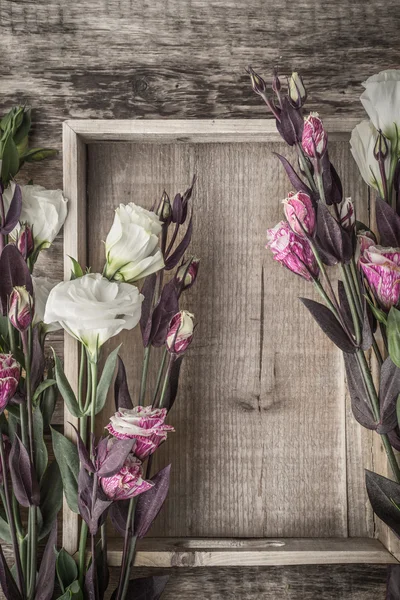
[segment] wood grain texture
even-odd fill
[[[363,467],[371,467],[371,435],[354,424],[347,408],[342,356],[305,313],[297,298],[314,292],[307,282],[289,276],[286,270],[280,269],[263,249],[267,226],[273,226],[282,216],[281,200],[287,193],[287,179],[272,151],[287,153],[283,143],[201,144],[127,144],[122,142],[88,145],[88,229],[89,265],[101,271],[104,261],[104,243],[118,202],[134,201],[149,208],[165,188],[170,195],[183,188],[193,172],[199,174],[194,199],[194,232],[192,252],[202,259],[199,283],[188,296],[187,308],[194,312],[199,322],[194,342],[186,358],[179,399],[170,418],[177,430],[157,455],[156,468],[173,461],[171,493],[155,525],[153,535],[190,537],[197,536],[274,537],[371,535],[375,528],[365,493]],[[332,143],[331,156],[349,191],[359,202],[366,191],[350,158],[348,142]],[[141,358],[139,332],[122,334],[124,357],[133,394],[137,395]],[[111,398],[99,426],[99,433],[115,409]],[[367,217],[368,206],[360,212],[359,218]],[[351,422],[346,436],[346,418]],[[239,140],[245,129],[238,129]]]
[[[361,92],[360,81],[380,69],[398,66],[400,16],[396,0],[340,1],[328,4],[315,0],[302,0],[300,4],[255,0],[247,4],[234,0],[141,0],[133,3],[129,0],[83,0],[79,3],[43,0],[32,3],[19,0],[0,0],[0,30],[2,38],[2,77],[0,81],[0,102],[3,109],[25,100],[34,107],[34,143],[61,148],[61,121],[67,118],[178,118],[251,117],[264,115],[263,107],[249,89],[244,67],[249,62],[266,73],[278,57],[283,71],[300,68],[309,86],[311,106],[326,115],[342,114],[363,117],[358,97]],[[384,595],[385,568],[352,566],[295,568],[190,570],[173,574],[165,595],[166,600],[178,597],[190,600],[200,596],[214,600],[222,598],[310,600],[320,596],[325,599],[374,600]],[[25,176],[50,187],[62,187],[62,164],[60,158],[25,169]],[[61,236],[40,261],[43,272],[62,275],[62,241]],[[58,423],[62,423],[62,412],[58,411]],[[62,340],[59,336],[56,343],[61,348]]]

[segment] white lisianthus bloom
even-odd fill
[[[381,72],[368,78],[363,84],[365,90],[361,96],[361,101],[364,107],[376,129],[381,130],[386,137],[396,144],[399,136],[400,120],[400,70],[391,69]]]
[[[33,326],[41,324],[42,328],[46,333],[56,331],[62,328],[59,322],[54,322],[45,324],[44,321],[45,310],[48,298],[51,291],[59,282],[45,277],[38,277],[34,276],[32,279],[34,295],[34,311]]]
[[[106,263],[104,274],[107,278],[132,283],[160,270],[165,266],[162,254],[158,246],[158,237],[162,228],[162,224],[156,214],[132,203],[125,205],[121,204],[116,210],[114,221],[106,240]]]
[[[358,124],[352,131],[350,142],[352,154],[356,162],[364,181],[371,187],[377,190],[382,198],[384,193],[382,186],[382,181],[379,168],[379,164],[374,155],[374,150],[378,136],[378,132],[370,121],[365,120]],[[389,177],[390,161],[390,152],[388,152],[388,156],[385,161],[385,168],[386,176]]]
[[[81,342],[86,347],[91,361],[96,362],[98,358],[98,352],[101,346],[109,339],[125,329],[129,330],[134,328],[140,320],[143,297],[135,286],[124,283],[111,282],[100,274],[91,273],[76,279],[60,283],[51,290],[46,306],[44,322],[51,323],[58,321],[67,332]]]
[[[39,185],[27,185],[21,186],[22,198],[22,208],[20,218],[20,223],[26,223],[31,227],[34,240],[34,251],[44,249],[49,247],[59,232],[67,216],[67,200],[65,199],[61,190],[48,190]],[[14,186],[13,184],[5,190],[4,195],[5,204],[7,208],[10,204],[14,193]],[[11,236],[15,239],[18,227],[12,232]]]

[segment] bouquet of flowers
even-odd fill
[[[153,475],[152,455],[174,430],[165,420],[177,397],[179,375],[184,355],[193,338],[193,315],[180,308],[180,300],[195,282],[200,261],[186,254],[193,234],[190,205],[195,179],[183,194],[176,194],[172,203],[166,191],[150,212],[132,202],[116,208],[114,221],[106,239],[103,273],[95,273],[72,258],[71,279],[62,283],[35,276],[35,265],[41,252],[50,246],[67,217],[67,201],[60,190],[50,191],[36,185],[19,186],[14,179],[22,162],[52,155],[53,150],[27,150],[29,111],[14,108],[0,123],[2,165],[0,191],[0,352],[0,538],[11,545],[15,563],[10,569],[0,544],[0,582],[6,600],[103,599],[108,583],[106,522],[108,517],[124,541],[119,583],[112,596],[116,600],[146,598],[158,600],[167,582],[166,576],[129,580],[138,538],[144,538],[166,499],[169,483],[170,465]],[[116,347],[105,359],[99,375],[100,354],[105,343],[123,330],[131,330],[140,325],[144,351],[139,398],[131,399],[124,365]],[[61,328],[79,341],[80,364],[78,389],[74,390],[64,373],[61,359],[47,347],[46,334]],[[80,544],[76,558],[57,546],[57,516],[61,508],[63,492],[70,509],[80,516]],[[44,433],[50,426],[58,391],[79,425],[73,441],[51,427],[52,446],[56,461],[49,462]],[[96,417],[102,410],[113,387],[115,410],[102,436],[96,429]],[[147,381],[153,347],[162,348],[157,379],[152,387]],[[43,557],[38,562],[38,544],[45,542]]]
[[[267,246],[276,261],[314,286],[321,297],[322,303],[306,297],[300,299],[326,335],[342,350],[354,417],[362,426],[374,431],[380,436],[391,468],[393,480],[367,470],[366,477],[367,490],[373,511],[400,537],[400,467],[394,450],[400,451],[400,139],[400,71],[392,70],[382,72],[365,80],[361,100],[369,118],[356,126],[351,135],[351,151],[363,178],[376,197],[374,208],[376,232],[357,219],[357,207],[345,196],[340,178],[329,157],[328,135],[318,113],[303,114],[307,93],[301,75],[292,73],[284,92],[276,72],[273,77],[271,98],[264,80],[250,66],[249,72],[253,89],[263,100],[275,118],[277,129],[283,139],[296,153],[296,167],[278,154],[293,189],[282,202],[285,219],[267,231]],[[396,582],[392,579],[389,584],[388,599],[400,598],[399,570],[396,569]],[[372,351],[379,375],[374,376],[368,356]],[[337,286],[332,283],[332,269],[339,270],[340,276]]]

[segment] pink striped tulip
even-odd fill
[[[110,434],[119,439],[127,439],[131,438],[133,441],[133,452],[139,459],[143,460],[157,449],[161,443],[166,440],[168,432],[173,432],[174,428],[164,423],[167,413],[167,409],[154,409],[150,406],[143,407],[139,406],[130,409],[121,408],[115,415],[111,417],[109,425],[106,428]]]
[[[302,140],[302,146],[305,153],[311,158],[321,158],[324,154],[326,150],[328,138],[321,119],[317,112],[313,112],[305,119]]]
[[[282,264],[291,271],[309,281],[318,277],[319,269],[310,245],[307,239],[301,238],[293,232],[286,221],[282,221],[273,228],[267,231],[267,243],[266,247],[272,251],[274,259]]]
[[[282,201],[283,202],[285,215],[292,231],[301,237],[306,237],[306,233],[311,236],[314,234],[316,225],[316,216],[310,196],[303,192],[290,192],[287,198]]]
[[[153,487],[152,483],[143,479],[142,463],[134,454],[129,454],[121,470],[113,476],[100,478],[101,486],[106,496],[112,500],[126,500],[137,496]]]
[[[400,249],[394,248],[386,248],[376,245],[371,245],[365,249],[359,259],[359,264],[377,300],[382,308],[388,310],[399,303],[400,295]]]
[[[11,354],[0,354],[0,413],[3,412],[11,398],[15,395],[20,377],[20,366]]]
[[[181,311],[172,318],[166,340],[166,344],[167,348],[170,353],[178,355],[185,352],[193,339],[193,332],[194,328],[193,319],[194,315],[186,311]]]

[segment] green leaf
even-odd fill
[[[21,123],[18,129],[14,135],[14,141],[17,146],[21,144],[28,136],[30,130],[31,124],[31,108],[24,110]]]
[[[58,150],[54,149],[42,148],[35,148],[31,149],[23,155],[22,154],[21,161],[24,162],[37,162],[49,157],[54,156],[58,154]]]
[[[387,320],[387,329],[388,347],[389,355],[391,359],[396,366],[400,368],[400,311],[393,307],[390,310]]]
[[[32,399],[33,403],[35,403],[43,392],[49,387],[54,385],[57,383],[56,380],[52,379],[47,379],[43,381],[42,381],[36,389]]]
[[[10,133],[6,139],[3,148],[2,154],[1,177],[4,183],[7,184],[11,178],[15,176],[19,169],[19,158],[18,151]]]
[[[69,256],[70,259],[72,263],[71,275],[71,279],[76,279],[81,277],[85,274],[82,268],[78,262],[73,257]]]
[[[61,362],[53,350],[54,359],[55,363],[55,375],[57,383],[58,388],[62,396],[69,411],[73,416],[78,417],[84,416],[80,409],[74,393],[65,375]]]
[[[51,422],[55,407],[57,399],[57,390],[56,386],[51,386],[44,391],[41,398],[40,405],[41,410],[43,418],[43,425],[45,430],[48,428]],[[51,379],[53,378],[53,369],[50,367],[48,370],[48,378]]]
[[[104,366],[100,380],[97,387],[96,399],[96,403],[95,414],[97,415],[103,408],[106,402],[107,396],[114,374],[119,351],[121,346],[121,343],[108,357]]]
[[[57,558],[56,565],[56,570],[60,586],[63,592],[77,579],[78,575],[78,571],[77,566],[74,559],[69,554],[66,550],[62,548],[59,553]]]
[[[0,539],[7,543],[11,544],[12,540],[10,530],[9,523],[0,516]]]
[[[48,461],[48,454],[46,445],[44,440],[43,431],[43,419],[42,414],[39,407],[36,407],[33,413],[34,444],[34,453],[36,474],[39,482],[47,467]]]
[[[370,307],[373,314],[378,321],[386,326],[387,324],[387,317],[386,313],[374,305],[373,303],[368,296],[364,295]]]
[[[73,512],[79,513],[78,504],[78,485],[79,463],[78,451],[75,445],[63,435],[53,428],[51,428],[53,446],[54,452],[60,471],[63,484],[63,489],[68,505]]]
[[[58,464],[55,460],[47,468],[40,483],[40,492],[41,502],[40,506],[42,515],[42,526],[39,535],[39,539],[42,539],[48,535],[58,514],[62,507],[63,491],[63,485]]]
[[[16,107],[11,108],[2,119],[0,123],[0,128],[2,131],[6,131],[11,124],[13,118],[16,111]]]

